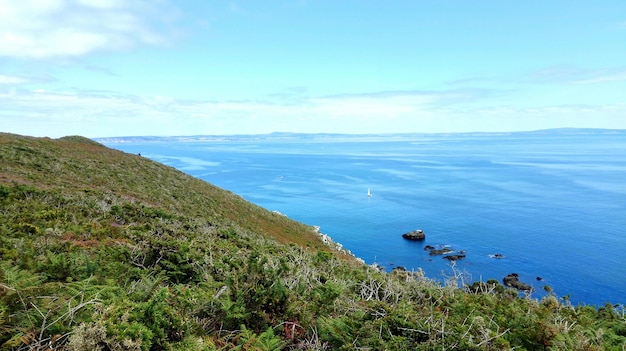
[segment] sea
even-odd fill
[[[566,303],[599,306],[626,303],[626,130],[551,130],[527,133],[354,135],[274,134],[256,136],[161,138],[108,138],[99,140],[107,146],[153,159],[237,194],[271,211],[277,211],[295,220],[314,226],[368,264],[376,264],[389,271],[399,267],[412,271],[422,270],[427,277],[445,283],[455,280],[467,283],[492,279],[500,281],[509,274],[516,273],[521,281],[534,287],[530,297],[540,299],[550,290]],[[429,253],[428,247],[448,248],[464,258],[454,261]],[[427,237],[422,241],[405,240],[402,233],[422,229]]]

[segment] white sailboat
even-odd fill
[[[367,195],[370,199],[372,197],[371,190],[372,189],[368,188],[368,193]]]

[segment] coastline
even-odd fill
[[[457,267],[478,279],[499,279],[516,272],[522,280],[535,286],[535,297],[543,292],[543,286],[548,285],[558,294],[569,296],[573,304],[583,303],[601,306],[607,301],[624,303],[626,281],[615,280],[614,276],[625,276],[626,268],[617,261],[626,245],[623,234],[624,182],[620,175],[625,165],[622,156],[626,147],[622,136],[610,134],[569,135],[532,133],[501,136],[416,138],[410,142],[403,141],[338,143],[334,142],[239,142],[163,144],[124,144],[123,149],[162,162],[235,193],[264,208],[280,210],[298,222],[321,224],[320,235],[330,248],[349,251],[369,264],[375,262],[389,270],[399,266],[412,270],[421,267],[429,278],[441,281],[450,270],[447,261],[431,258],[422,243],[405,241],[398,234],[420,226],[429,232],[429,245],[447,244],[467,251],[467,258],[457,263]],[[594,264],[568,259],[584,253]],[[368,200],[365,192],[372,185],[376,195]],[[496,260],[496,252],[506,258]]]
[[[352,257],[357,261],[363,264],[363,265],[367,265],[366,261],[362,258],[358,257],[349,250],[344,248],[342,244],[335,241],[330,236],[326,234],[321,232],[321,226],[312,226],[313,231],[321,238],[322,242],[332,249]]]
[[[304,224],[310,227],[315,234],[320,238],[325,245],[334,250],[343,254],[353,257],[357,261],[364,265],[368,265],[365,260],[357,256],[349,250],[344,248],[342,244],[337,242],[332,239],[332,237],[327,234],[321,232],[321,227],[316,225]],[[276,210],[272,210],[271,212],[281,216],[288,217],[287,215],[281,212]]]

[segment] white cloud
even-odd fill
[[[554,66],[543,68],[530,73],[523,81],[533,83],[557,83],[580,84],[594,84],[619,81],[626,81],[626,67],[615,67],[599,69],[590,69],[574,66]]]
[[[124,7],[126,2],[125,1],[117,0],[78,0],[78,2],[82,5],[96,8],[107,9],[122,8]]]
[[[28,81],[29,80],[20,77],[3,75],[0,74],[0,84],[5,84],[10,85],[27,83]]]
[[[626,129],[626,104],[596,105],[558,105],[521,108],[507,105],[471,108],[464,104],[450,104],[444,101],[449,92],[436,93],[401,93],[397,92],[308,98],[297,104],[280,104],[264,101],[193,101],[172,99],[168,97],[124,96],[100,93],[33,91],[18,90],[0,95],[0,124],[2,131],[27,135],[57,137],[76,134],[92,137],[139,135],[248,134],[269,133],[274,131],[364,133],[505,131],[530,130],[563,127],[612,128]]]
[[[351,95],[320,98],[314,98],[309,101],[311,108],[315,110],[317,114],[322,115],[341,117],[354,116],[359,116],[367,118],[372,118],[388,116],[394,116],[413,112],[422,106],[433,101],[433,97],[427,95],[414,94],[416,95],[392,95],[388,96],[362,95]]]
[[[159,44],[168,41],[168,35],[161,25],[167,20],[170,10],[167,4],[161,1],[71,0],[0,0],[0,56],[31,58],[64,57],[82,55],[96,51],[109,50],[124,50],[140,44]]]
[[[576,84],[595,84],[609,82],[622,81],[626,81],[626,71],[624,72],[617,72],[613,74],[599,75],[586,79],[579,80],[574,82]]]

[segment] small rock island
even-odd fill
[[[416,230],[402,234],[402,237],[408,240],[424,240],[425,238],[425,233],[420,229],[416,229]]]

